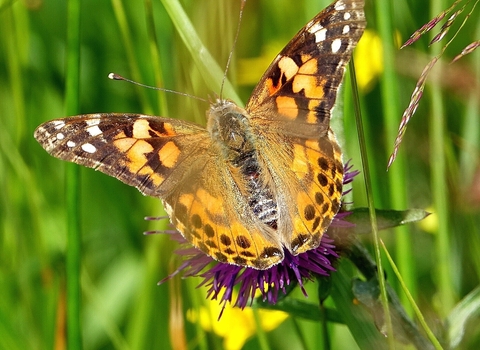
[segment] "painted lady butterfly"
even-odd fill
[[[186,121],[135,114],[91,114],[46,122],[36,129],[35,138],[52,156],[99,170],[139,189],[142,193],[162,200],[174,226],[196,247],[218,261],[258,269],[266,269],[282,261],[285,248],[295,255],[318,247],[322,236],[341,206],[343,167],[340,148],[329,125],[339,86],[343,78],[345,67],[366,25],[363,9],[364,0],[337,0],[312,19],[291,41],[274,60],[260,80],[244,109],[227,100],[219,99],[210,106],[206,128]]]

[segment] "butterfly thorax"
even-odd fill
[[[247,112],[231,101],[218,99],[211,107],[208,112],[207,128],[215,144],[226,163],[232,177],[235,182],[237,187],[247,201],[248,205],[258,219],[271,228],[277,229],[277,204],[272,189],[268,184],[273,182],[267,180],[268,174],[264,174],[266,168],[261,166],[259,159],[254,137],[247,116]]]
[[[225,158],[229,160],[233,164],[238,157],[255,149],[251,137],[250,127],[246,116],[246,112],[231,101],[218,99],[216,103],[211,105],[207,117],[207,128],[212,138]]]

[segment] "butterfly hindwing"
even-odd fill
[[[284,256],[283,249],[279,239],[272,230],[262,224],[250,209],[247,199],[243,196],[228,170],[228,166],[220,156],[205,159],[192,161],[191,166],[183,182],[164,198],[165,205],[173,224],[183,235],[190,242],[202,251],[220,262],[243,266],[248,266],[258,269],[265,269],[282,261]]]

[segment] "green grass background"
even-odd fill
[[[0,267],[0,349],[61,349],[66,347],[66,328],[67,235],[72,209],[80,230],[80,334],[84,349],[160,349],[173,347],[172,339],[185,339],[188,348],[222,348],[221,338],[186,320],[174,318],[204,303],[205,288],[195,289],[198,279],[176,280],[160,286],[155,285],[180,263],[172,253],[176,246],[164,235],[143,236],[142,231],[163,228],[162,223],[143,221],[144,216],[158,216],[164,213],[159,200],[143,197],[138,191],[102,174],[51,158],[33,139],[33,130],[44,121],[65,116],[73,108],[76,114],[98,112],[123,112],[148,113],[204,123],[207,104],[187,97],[154,91],[107,79],[107,74],[112,71],[144,83],[184,92],[203,98],[215,97],[233,40],[239,11],[239,1],[215,0],[185,1],[181,2],[197,33],[220,67],[220,75],[200,53],[189,54],[165,8],[171,1],[82,1],[80,8],[80,29],[79,91],[67,99],[66,72],[67,28],[75,23],[68,14],[66,1],[0,1]],[[379,0],[366,2],[367,25],[381,37],[385,49],[384,70],[369,90],[360,91],[376,208],[426,208],[434,213],[426,225],[414,224],[380,233],[433,332],[447,344],[441,325],[461,299],[478,287],[480,270],[480,187],[479,142],[480,58],[477,52],[448,67],[447,63],[469,43],[480,38],[478,9],[443,56],[442,69],[432,76],[416,114],[410,124],[397,161],[387,173],[386,166],[401,116],[425,63],[438,48],[429,49],[427,37],[399,52],[393,38],[397,35],[404,42],[412,32],[450,5],[445,0],[393,2]],[[241,100],[246,101],[254,84],[273,57],[306,22],[327,5],[329,1],[250,1],[246,5],[238,43],[228,75]],[[244,349],[289,349],[304,346],[312,350],[324,347],[319,324],[291,317],[275,330],[249,339]],[[345,153],[359,169],[361,164],[350,96],[350,85],[345,83],[346,101],[342,101]],[[357,347],[345,326],[329,325],[332,349]],[[480,344],[478,316],[466,324],[460,349],[476,349]],[[367,206],[362,175],[353,183],[355,206]],[[412,311],[387,263],[388,282],[397,290],[407,311]],[[79,172],[78,193],[73,193],[69,184]],[[311,283],[308,290],[315,303],[315,285]],[[181,301],[180,312],[173,313],[175,302]],[[226,88],[225,97],[237,98]],[[371,238],[361,237],[369,247]]]

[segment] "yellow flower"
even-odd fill
[[[238,61],[238,65],[236,81],[238,85],[243,86],[255,86],[259,81],[259,79],[268,67],[272,60],[272,57],[275,57],[282,48],[283,47],[281,42],[275,42],[264,47],[263,46],[261,55],[257,57],[247,58],[243,58]]]
[[[373,87],[378,77],[383,72],[383,56],[381,39],[373,30],[366,29],[354,52],[355,68],[358,86],[362,91],[367,92]]]
[[[433,207],[429,207],[425,210],[427,211],[431,213],[432,213],[423,220],[419,222],[419,224],[420,228],[426,232],[433,234],[437,233],[439,224],[438,221],[438,217]]]
[[[241,349],[247,340],[256,333],[256,329],[257,325],[254,316],[254,312],[258,312],[258,316],[261,328],[265,331],[271,331],[280,325],[288,316],[288,314],[280,311],[262,310],[253,310],[247,307],[243,310],[239,308],[226,308],[223,312],[221,319],[217,320],[222,308],[218,301],[209,301],[207,307],[201,307],[199,311],[190,309],[187,313],[187,318],[191,323],[199,322],[202,328],[207,331],[212,331],[219,336],[223,338],[223,345],[224,349],[231,350]]]

